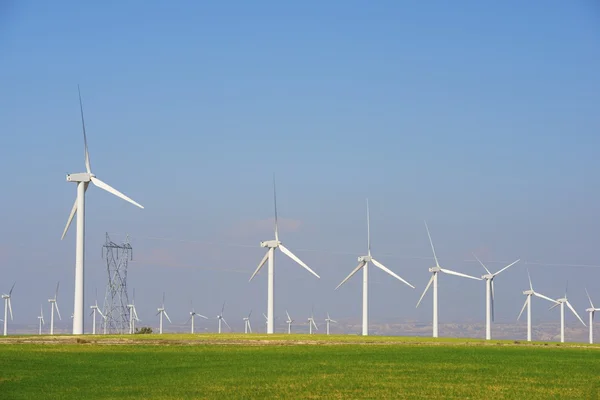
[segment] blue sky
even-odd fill
[[[287,308],[302,316],[312,307],[343,317],[360,317],[360,279],[335,293],[333,289],[355,265],[355,256],[365,251],[365,198],[371,198],[373,250],[382,262],[418,287],[414,291],[374,271],[371,316],[431,320],[430,301],[417,311],[413,307],[429,277],[430,253],[423,222],[427,218],[441,258],[456,270],[479,275],[482,269],[469,260],[473,251],[489,261],[527,260],[541,292],[559,298],[568,279],[572,302],[583,314],[585,285],[600,300],[600,267],[573,267],[600,264],[595,248],[600,196],[597,184],[600,113],[600,7],[592,0],[579,2],[543,1],[487,3],[472,1],[303,2],[296,4],[276,2],[131,2],[89,5],[73,1],[50,4],[38,1],[3,2],[0,11],[0,132],[0,177],[3,187],[0,214],[0,290],[15,281],[15,321],[35,323],[39,303],[51,296],[55,281],[60,279],[63,314],[71,313],[74,264],[74,231],[62,243],[59,239],[75,194],[75,185],[65,182],[65,174],[84,170],[76,84],[82,87],[92,167],[99,177],[147,207],[141,211],[95,188],[88,191],[86,297],[90,304],[95,286],[102,292],[106,269],[99,253],[107,230],[119,241],[129,232],[135,251],[130,276],[148,325],[164,289],[171,304],[170,316],[183,320],[192,296],[199,312],[216,315],[223,300],[228,302],[232,319],[266,308],[266,277],[246,283],[262,254],[257,242],[273,236],[267,220],[272,217],[272,174],[276,173],[283,241],[323,277],[318,281],[280,256],[276,268],[276,314]],[[483,320],[483,284],[447,277],[439,295],[453,298],[441,310],[440,320]],[[518,314],[526,281],[525,263],[508,270],[498,283],[497,317],[509,321]],[[548,321],[559,318],[540,307],[537,317]]]

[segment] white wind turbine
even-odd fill
[[[225,302],[224,301],[221,312],[217,317],[218,321],[218,332],[219,334],[222,333],[222,323],[224,323],[229,329],[231,332],[231,327],[230,327],[225,319],[224,319],[223,315],[225,304]]]
[[[40,309],[40,316],[37,317],[39,321],[39,333],[37,334],[41,335],[42,333],[42,325],[44,325],[45,324],[43,314],[43,309],[41,304]]]
[[[429,281],[416,306],[418,307],[424,296],[432,284],[433,282],[433,337],[438,338],[438,273],[442,272],[448,274],[476,280],[480,280],[482,279],[465,274],[445,269],[440,267],[434,247],[428,227],[426,221],[425,223],[426,228],[436,265],[437,266],[429,268],[429,272],[431,272],[432,276]]]
[[[4,294],[3,293],[2,298],[4,301],[4,306],[3,335],[6,336],[7,334],[7,328],[8,312],[10,312],[10,316],[11,322],[13,319],[13,315],[11,302],[11,298],[12,292],[16,283],[15,281],[12,286],[8,294]]]
[[[390,270],[371,256],[370,233],[370,217],[368,199],[367,200],[367,228],[368,250],[367,255],[358,257],[359,265],[333,290],[336,290],[352,277],[357,272],[361,269],[363,269],[363,302],[362,331],[362,335],[368,335],[368,269],[370,261],[375,266],[397,279],[414,289],[414,286]]]
[[[267,310],[267,317],[268,321],[267,326],[267,334],[272,334],[274,330],[274,253],[275,249],[278,249],[294,261],[314,275],[318,278],[321,278],[317,274],[289,250],[279,241],[278,230],[277,207],[276,198],[275,181],[273,181],[274,193],[275,225],[275,239],[261,242],[260,246],[269,250],[267,252],[252,275],[249,281],[253,279],[267,261],[268,261],[268,291],[267,295],[268,299]]]
[[[252,311],[251,309],[248,315],[248,316],[243,318],[244,324],[244,333],[249,334],[247,333],[252,333],[252,331],[250,321],[250,317],[252,313]]]
[[[54,312],[55,308],[59,319],[60,321],[61,317],[57,303],[57,298],[59,287],[59,283],[61,282],[57,282],[57,285],[54,298],[50,299],[48,299],[48,301],[51,305],[51,311],[50,330],[50,334],[53,335],[54,333]]]
[[[326,321],[326,334],[329,335],[330,333],[330,322],[336,323],[338,322],[330,318],[329,313],[327,313],[327,317],[325,321]]]
[[[553,303],[556,303],[556,301],[548,297],[537,292],[533,290],[531,278],[528,270],[527,270],[529,282],[529,289],[523,292],[527,297],[523,306],[517,318],[518,321],[527,306],[527,341],[532,341],[531,319],[532,321],[531,308],[531,299],[533,295],[539,298],[544,299]]]
[[[138,317],[135,306],[135,289],[133,289],[132,303],[127,305],[127,307],[129,310],[129,334],[134,334],[135,332],[135,321],[139,322],[140,320]]]
[[[593,323],[594,315],[595,311],[600,311],[600,308],[595,308],[593,304],[590,296],[586,288],[585,290],[589,300],[590,304],[591,307],[586,309],[586,310],[589,314],[589,343],[593,345]]]
[[[141,208],[142,206],[128,197],[97,178],[91,171],[90,159],[88,151],[81,96],[79,91],[80,110],[84,140],[84,146],[85,164],[86,172],[82,173],[68,174],[66,178],[68,182],[77,182],[77,195],[61,238],[63,240],[76,213],[77,215],[75,278],[73,334],[83,334],[84,326],[84,265],[85,243],[85,193],[90,182],[96,186]]]
[[[93,316],[93,327],[92,334],[96,335],[96,312],[100,315],[102,319],[106,320],[106,316],[101,312],[97,303],[97,289],[96,292],[96,297],[95,304],[89,307],[93,310],[92,311],[89,316]],[[104,334],[106,334],[106,324],[104,324]]]
[[[163,313],[167,320],[171,323],[172,323],[167,313],[164,304],[165,298],[165,294],[163,291],[163,295],[162,306],[159,308],[157,308],[157,312],[158,311],[156,315],[159,315],[159,334],[163,334]]]
[[[561,326],[560,339],[561,343],[564,343],[565,339],[565,319],[564,321],[565,315],[565,303],[568,307],[584,326],[586,325],[567,299],[567,290],[566,288],[564,297],[559,299],[555,300],[556,304],[549,308],[552,309],[560,305]],[[568,283],[567,286],[568,289]]]
[[[194,334],[194,321],[195,317],[200,317],[205,319],[209,319],[206,316],[196,313],[194,307],[193,308],[193,303],[191,300],[191,306],[192,310],[190,313],[190,317],[186,323],[191,321],[191,333]]]
[[[476,259],[486,271],[488,273],[481,278],[484,279],[486,284],[486,340],[491,340],[491,322],[494,321],[494,299],[495,295],[494,286],[494,278],[502,272],[521,260],[519,259],[506,266],[495,273],[491,273],[487,268],[475,254],[473,254]]]
[[[311,315],[308,319],[309,325],[309,334],[311,334],[312,336],[313,330],[312,332],[313,325],[315,330],[318,330],[318,328],[314,320],[314,311],[315,310],[311,311]]]
[[[286,314],[287,318],[286,322],[288,326],[288,334],[291,334],[291,326],[294,321],[290,316],[287,310],[286,309]]]

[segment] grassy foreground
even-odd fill
[[[0,399],[183,399],[206,398],[246,399],[251,398],[333,398],[348,399],[363,398],[550,399],[598,399],[600,395],[600,349],[557,346],[523,346],[500,342],[490,345],[482,345],[477,341],[406,339],[332,337],[305,344],[318,337],[277,335],[269,337],[270,343],[262,336],[227,335],[216,337],[212,335],[136,335],[136,344],[122,344],[131,337],[91,337],[87,336],[77,344],[75,338],[51,338],[57,343],[43,343],[49,337],[14,337],[0,343]]]

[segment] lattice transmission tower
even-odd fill
[[[107,262],[108,282],[106,287],[106,291],[104,303],[104,318],[102,326],[103,331],[110,334],[124,334],[129,332],[129,318],[127,282],[127,273],[128,261],[132,259],[132,247],[129,242],[129,236],[127,235],[125,241],[119,245],[113,242],[106,232],[106,242],[103,246],[102,253]]]

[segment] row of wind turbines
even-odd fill
[[[63,240],[76,214],[75,290],[74,295],[73,334],[84,334],[84,289],[85,235],[85,195],[90,183],[142,209],[143,206],[102,181],[92,171],[88,149],[81,93],[78,86],[79,100],[84,146],[85,172],[67,175],[67,181],[77,183],[77,195],[61,238]],[[440,273],[476,280],[484,280],[486,284],[486,339],[491,339],[491,323],[494,318],[494,278],[520,260],[513,262],[495,273],[491,273],[483,263],[479,261],[487,273],[480,278],[440,267],[427,224],[425,223],[436,265],[428,270],[433,274],[419,300],[417,307],[431,286],[433,286],[433,337],[438,337],[438,277]],[[274,331],[274,256],[277,249],[319,279],[320,276],[295,255],[279,240],[275,183],[274,188],[275,222],[275,239],[260,242],[260,246],[268,250],[249,280],[251,281],[267,263],[267,313],[266,317],[267,333],[271,335]],[[359,264],[336,288],[341,286],[361,269],[363,273],[363,289],[362,334],[368,336],[368,274],[370,263],[413,289],[413,285],[386,267],[371,255],[369,211],[367,202],[367,254],[358,258]],[[564,305],[568,307],[585,326],[585,324],[565,297],[557,300],[553,300],[534,291],[530,280],[530,289],[523,292],[527,297],[524,307],[528,309],[528,340],[531,340],[531,297],[535,296],[548,300],[561,307],[561,341],[564,341]],[[588,294],[591,306],[587,310],[590,314],[590,341],[592,341],[592,324],[594,312],[599,310],[594,307]],[[130,304],[130,326],[134,326],[137,315],[134,304]],[[163,307],[158,309],[161,329],[163,315],[170,320]],[[2,296],[10,305],[10,294]],[[96,312],[101,314],[97,306],[93,310],[94,318]],[[221,314],[219,325],[223,319]],[[53,303],[56,305],[56,295]]]

